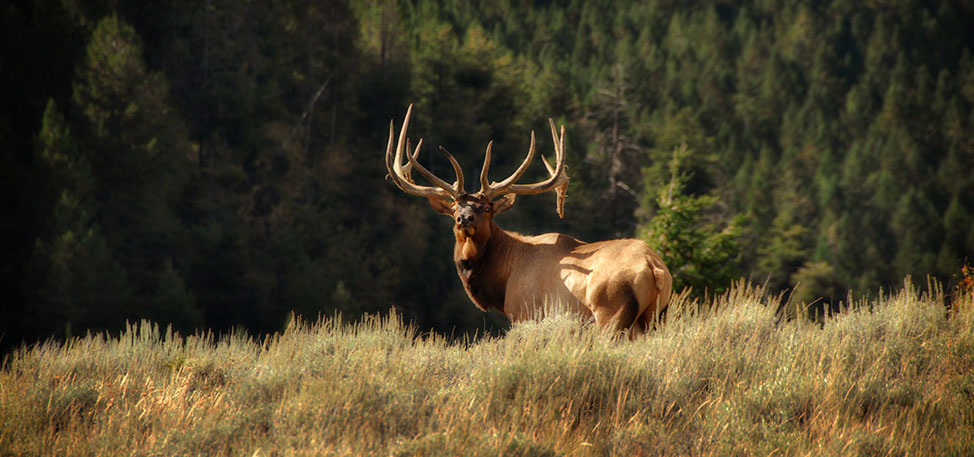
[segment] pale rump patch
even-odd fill
[[[662,311],[669,302],[672,291],[672,277],[668,270],[664,267],[654,266],[653,269],[654,277],[658,292],[657,299],[659,306],[658,312]]]

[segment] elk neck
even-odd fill
[[[489,236],[479,239],[475,236],[471,239],[463,240],[458,234],[455,249],[455,261],[458,273],[466,291],[474,303],[484,311],[496,309],[503,313],[506,287],[512,264],[517,258],[519,241],[516,236],[502,229],[491,220]],[[470,242],[475,243],[473,247],[468,246]],[[470,250],[476,250],[471,257]]]

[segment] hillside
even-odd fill
[[[337,318],[312,323],[292,322],[283,333],[258,341],[246,337],[178,336],[145,322],[127,327],[118,337],[93,336],[37,345],[12,354],[0,369],[0,455],[476,455],[596,455],[971,455],[974,446],[974,296],[956,296],[948,313],[943,292],[922,292],[907,282],[902,289],[871,302],[860,302],[817,324],[803,319],[783,319],[788,309],[777,310],[779,300],[752,286],[738,285],[721,298],[703,304],[681,297],[663,328],[636,342],[608,337],[563,315],[514,326],[506,335],[454,342],[419,332],[395,314],[350,323]]]
[[[390,120],[400,124],[409,103],[415,106],[409,136],[427,140],[419,160],[434,172],[452,171],[435,147],[441,144],[455,154],[468,176],[477,176],[487,143],[494,140],[492,180],[512,172],[527,151],[531,130],[538,131],[538,154],[553,154],[545,119],[566,125],[566,161],[571,179],[565,219],[557,219],[551,195],[523,198],[498,221],[502,227],[528,234],[562,232],[587,241],[636,236],[651,242],[673,271],[675,290],[722,291],[742,277],[779,293],[803,284],[795,300],[835,305],[852,289],[855,294],[897,287],[902,278],[931,276],[948,285],[974,255],[974,3],[967,0],[905,1],[714,0],[701,2],[576,0],[471,2],[467,0],[321,0],[298,2],[131,0],[93,1],[15,0],[3,9],[0,48],[0,190],[0,351],[53,336],[66,339],[89,331],[116,331],[142,319],[174,325],[180,331],[244,329],[255,337],[280,330],[291,312],[310,319],[339,312],[352,319],[392,308],[423,328],[470,334],[506,325],[499,316],[475,314],[454,273],[449,223],[422,200],[404,195],[386,180],[382,158]],[[683,181],[672,209],[660,204],[673,176]],[[528,182],[544,178],[544,166],[534,162],[522,179]],[[671,235],[656,229],[686,219]]]

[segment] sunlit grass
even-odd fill
[[[784,319],[778,299],[744,284],[705,304],[680,296],[664,326],[636,342],[605,333],[568,316],[555,314],[542,321],[516,325],[503,337],[456,343],[419,333],[395,315],[349,323],[336,318],[312,323],[294,321],[284,333],[258,342],[244,337],[180,336],[162,332],[147,322],[131,326],[119,339],[96,336],[34,346],[11,355],[0,372],[0,455],[647,455],[971,455],[974,451],[974,297],[956,296],[949,313],[942,292],[922,293],[907,283],[901,291],[854,306],[822,323]]]

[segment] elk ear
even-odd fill
[[[493,211],[495,215],[499,214],[511,208],[514,204],[516,198],[516,194],[510,193],[512,194],[507,194],[496,200],[492,203],[493,207]]]
[[[452,217],[453,213],[453,209],[454,203],[447,200],[441,197],[433,195],[435,196],[428,196],[427,198],[432,208],[437,212],[441,214],[447,215]]]

